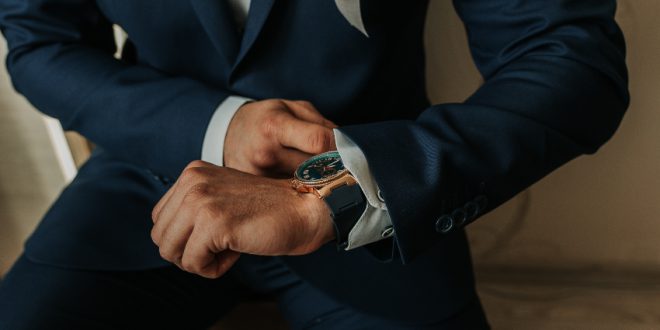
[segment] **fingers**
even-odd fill
[[[292,101],[290,100],[282,100],[289,108],[295,117],[304,121],[321,125],[331,129],[339,127],[333,122],[326,118],[315,108],[313,104],[307,101],[301,100]],[[335,150],[336,148],[333,134],[328,150]],[[324,150],[320,152],[328,151]]]
[[[287,175],[289,178],[297,168],[306,160],[314,155],[306,153],[293,149],[287,148],[283,148],[277,155],[279,165],[277,169],[279,172]]]
[[[334,136],[332,129],[315,123],[311,123],[300,120],[291,116],[283,116],[283,120],[279,129],[276,133],[277,140],[282,146],[296,149],[309,154],[319,154],[331,150],[335,147]]]
[[[175,206],[171,202],[173,197],[177,192],[180,186],[177,181],[163,197],[152,211],[152,220],[154,224],[151,231],[151,236],[152,240],[156,245],[160,245],[161,238],[163,233],[176,213],[180,205]]]
[[[166,200],[162,199],[157,206],[158,210],[154,223],[161,221],[165,221],[172,216],[182,203],[184,198],[189,197],[190,194],[194,194],[201,193],[206,187],[202,178],[205,178],[210,170],[206,165],[201,164],[201,161],[195,161],[186,167],[176,182],[170,190]]]
[[[281,169],[288,173],[301,161],[300,154],[307,154],[307,157],[335,149],[334,135],[332,129],[338,126],[327,119],[309,102],[278,99],[268,99],[243,105],[233,117],[224,140],[224,162],[226,166],[245,172],[261,176],[278,176]],[[295,149],[301,153],[282,152],[283,149]],[[154,213],[161,211],[159,206]]]
[[[164,195],[154,208],[152,212],[152,220],[154,223],[154,227],[152,230],[152,238],[156,243],[161,237],[165,228],[167,228],[177,212],[182,205],[185,197],[190,197],[190,194],[200,193],[205,186],[201,185],[195,188],[190,187],[200,181],[198,177],[205,176],[211,164],[201,161],[192,161],[184,170],[179,178],[166,194]]]
[[[318,124],[330,128],[334,128],[338,127],[335,123],[325,118],[310,102],[306,101],[298,101],[282,100],[296,117],[305,121]]]
[[[184,250],[181,263],[183,269],[189,272],[194,273],[207,278],[218,278],[228,271],[240,256],[239,252],[229,250],[225,250],[218,252],[214,252],[213,243],[209,241],[209,235],[199,228],[195,228],[192,233]]]
[[[185,247],[193,230],[195,224],[193,220],[194,215],[194,209],[184,207],[180,207],[177,213],[164,229],[160,230],[162,234],[154,239],[156,243],[159,247],[159,251],[162,258],[176,264],[177,266],[182,267],[181,262]]]
[[[203,207],[204,202],[210,196],[215,196],[217,191],[208,179],[212,176],[215,170],[214,165],[199,161],[195,161],[188,165],[173,187],[168,191],[154,208],[152,215],[154,222],[154,226],[151,233],[153,241],[158,245],[161,256],[184,270],[210,278],[217,278],[229,270],[239,257],[240,253],[228,250],[222,250],[228,247],[214,247],[213,236],[214,230],[210,230],[208,224],[214,221],[222,221],[222,218],[200,210],[208,210]],[[227,234],[227,230],[221,230],[222,234]]]
[[[175,183],[161,198],[157,204],[156,204],[152,210],[152,220],[155,224],[159,218],[163,207],[165,205],[168,203],[176,188],[177,184]]]
[[[168,190],[154,207],[152,210],[152,221],[155,223],[160,216],[162,210],[164,206],[168,204],[171,197],[173,195],[177,188],[179,180],[177,180],[173,186]],[[200,160],[196,160],[188,164],[184,171],[190,168],[199,167],[204,167],[204,168],[212,166],[212,164]]]

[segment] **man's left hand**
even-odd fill
[[[312,194],[301,194],[292,188],[289,180],[280,180],[252,175],[228,168],[220,167],[201,161],[195,161],[188,165],[173,187],[165,194],[153,210],[152,217],[154,224],[151,234],[153,241],[158,245],[162,257],[184,270],[209,278],[219,278],[237,261],[241,253],[260,255],[301,255],[310,253],[333,239],[335,235],[329,209],[323,201]]]

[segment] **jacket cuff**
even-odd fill
[[[367,200],[367,207],[359,219],[349,233],[347,251],[388,238],[393,235],[393,229],[391,220],[384,200],[376,182],[369,168],[367,160],[360,148],[347,136],[340,131],[336,129],[334,131],[337,148],[345,167],[356,179]]]

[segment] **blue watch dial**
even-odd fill
[[[325,181],[344,173],[346,170],[337,151],[332,151],[317,155],[303,162],[298,168],[295,173],[295,177],[299,180],[311,183]]]

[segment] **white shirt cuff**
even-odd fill
[[[356,179],[362,190],[367,200],[367,206],[363,214],[349,233],[347,250],[352,249],[390,237],[393,233],[391,220],[384,200],[382,198],[376,182],[369,168],[366,158],[360,148],[347,136],[342,133],[337,129],[334,129],[336,146],[344,165]]]
[[[251,99],[238,96],[229,96],[220,104],[212,116],[207,128],[203,142],[201,158],[202,160],[219,166],[223,166],[224,142],[229,125],[233,117],[240,107],[247,102],[252,101]]]

